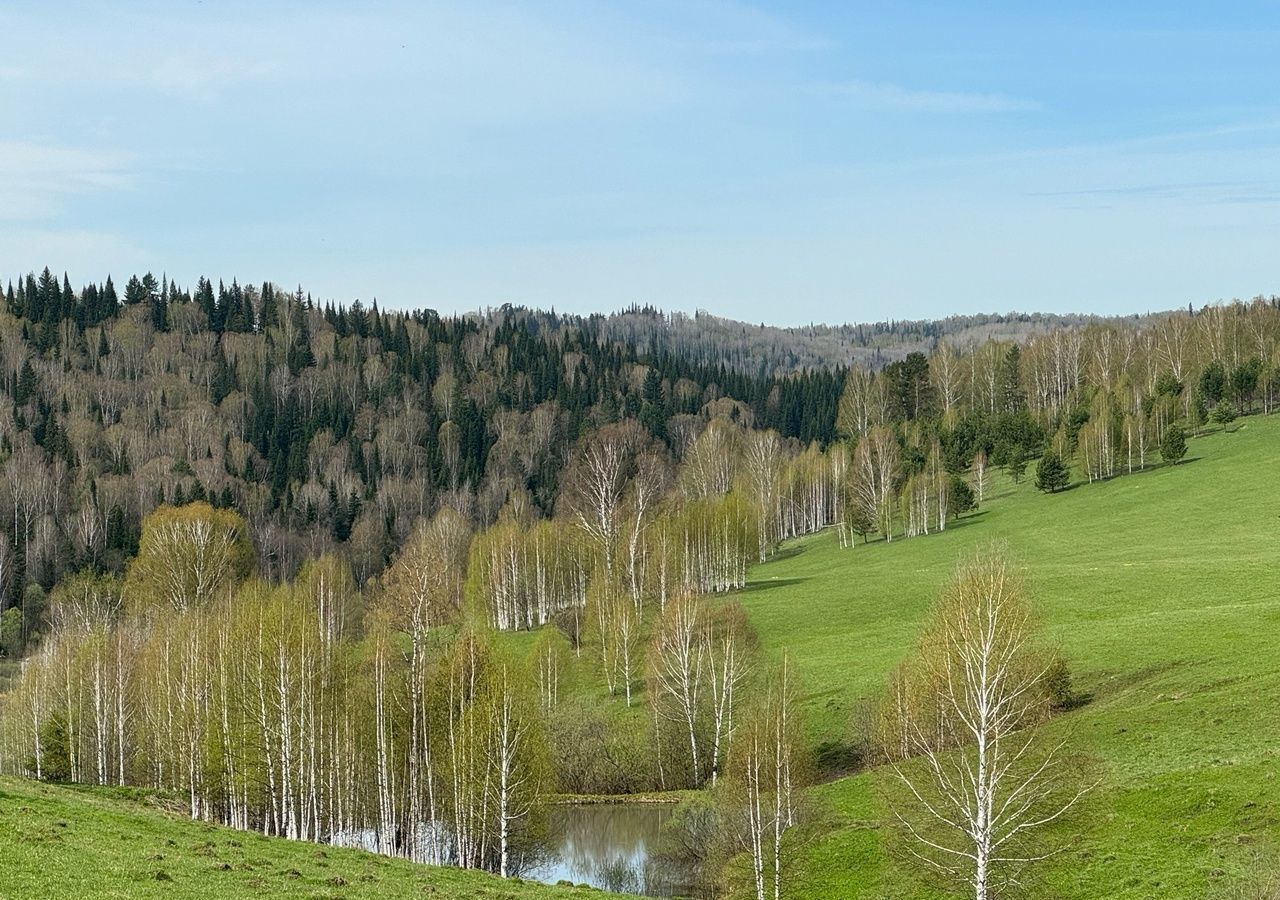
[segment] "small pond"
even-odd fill
[[[658,897],[690,896],[686,873],[673,871],[653,858],[662,824],[672,815],[672,805],[649,803],[602,803],[554,806],[549,813],[549,837],[544,861],[521,874],[526,878],[552,884],[562,881],[589,885],[612,891]]]

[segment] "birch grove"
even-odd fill
[[[740,687],[748,674],[750,658],[746,625],[740,607],[733,605],[711,608],[692,594],[683,594],[671,600],[656,626],[648,652],[649,692],[657,721],[676,731],[684,745],[684,783],[692,787],[716,783],[735,738],[736,711],[740,702]]]
[[[447,513],[421,526],[422,541],[405,548],[383,584],[362,597],[346,564],[328,556],[306,563],[294,581],[273,585],[251,577],[235,554],[208,553],[210,533],[241,528],[234,518],[197,507],[153,516],[167,543],[144,541],[144,547],[174,549],[173,557],[147,559],[122,584],[110,576],[81,575],[63,582],[54,597],[56,631],[24,666],[16,690],[4,697],[0,725],[0,764],[5,770],[52,780],[145,786],[176,793],[191,818],[298,840],[357,845],[410,859],[516,873],[529,861],[547,782],[545,725],[531,670],[493,645],[482,625],[457,628],[466,538]],[[557,658],[550,652],[540,666],[548,702],[554,703]],[[169,534],[174,518],[184,524]]]

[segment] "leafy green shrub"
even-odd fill
[[[1076,699],[1073,689],[1071,672],[1065,657],[1057,655],[1050,664],[1047,670],[1043,681],[1050,707],[1055,711],[1060,711],[1072,708],[1075,704]]]

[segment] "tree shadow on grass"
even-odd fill
[[[1096,694],[1092,691],[1087,691],[1083,692],[1073,692],[1069,698],[1055,707],[1054,711],[1060,713],[1070,712],[1081,708],[1088,705],[1094,701]]]
[[[1067,487],[1061,489],[1056,493],[1060,493],[1093,483],[1107,483],[1145,474],[1183,466],[1201,461],[1205,457],[1199,456],[1188,456],[1173,464],[1163,460],[1151,463],[1142,468],[1131,471],[1119,471],[1109,477],[1097,477],[1091,482],[1086,478],[1073,482]]]
[[[791,578],[773,578],[765,580],[749,582],[746,587],[742,589],[741,593],[751,593],[763,591],[775,588],[787,587],[803,583],[811,579],[808,577],[795,577]]]
[[[793,558],[802,554],[807,549],[803,546],[793,544],[777,551],[765,561],[770,563]]]
[[[947,523],[946,530],[959,529],[970,527],[970,526],[982,524],[983,518],[988,515],[989,510],[983,509],[966,513],[959,517],[952,519]]]

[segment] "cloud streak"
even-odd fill
[[[66,200],[91,191],[126,189],[134,182],[125,156],[107,151],[87,150],[33,142],[17,141],[0,141],[0,170],[6,175],[0,182],[0,219],[15,221],[33,220],[56,215]]]
[[[984,114],[1034,112],[1042,108],[1038,102],[997,93],[964,92],[915,89],[892,83],[866,80],[853,80],[827,85],[825,91],[859,109],[874,111],[943,114]]]

